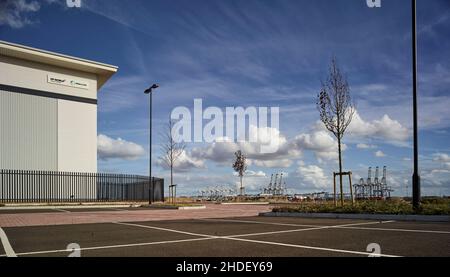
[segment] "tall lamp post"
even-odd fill
[[[414,158],[414,169],[412,180],[413,202],[413,208],[417,211],[420,207],[420,199],[421,199],[420,182],[418,152],[418,114],[417,87],[417,22],[417,0],[411,0],[412,20],[412,50],[413,58],[412,56],[413,72],[413,136],[414,150],[413,154]],[[375,7],[381,8],[381,0],[377,1],[379,5],[375,5],[374,0],[366,0],[368,6],[372,8]]]
[[[145,94],[149,94],[149,129],[150,133],[149,136],[149,204],[152,204],[153,198],[154,185],[153,181],[152,172],[152,98],[153,90],[159,88],[159,84],[153,84],[152,86],[144,91]]]
[[[416,211],[420,208],[420,200],[421,196],[420,189],[420,184],[418,153],[418,125],[417,92],[417,25],[416,20],[417,16],[416,7],[416,0],[411,0],[412,8],[412,32],[413,54],[413,122],[414,128],[413,132],[414,146],[414,170],[412,183],[413,187],[413,206]]]

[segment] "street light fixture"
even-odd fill
[[[159,88],[159,84],[153,84],[152,86],[144,91],[145,94],[149,94],[149,132],[150,130],[149,139],[149,204],[152,204],[153,199],[154,185],[152,174],[152,98],[153,90]]]
[[[418,127],[417,88],[417,25],[416,20],[417,16],[416,7],[417,5],[416,0],[411,0],[412,8],[412,33],[413,55],[413,121],[414,129],[413,133],[414,147],[414,170],[412,183],[413,189],[413,206],[416,211],[420,208],[420,183],[418,153]]]

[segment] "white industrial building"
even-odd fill
[[[0,169],[17,170],[35,170],[69,172],[97,172],[97,93],[110,77],[117,72],[118,67],[5,42],[0,40]]]

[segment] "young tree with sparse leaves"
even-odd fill
[[[347,79],[341,72],[339,68],[335,57],[334,57],[329,68],[329,74],[325,82],[322,82],[322,87],[317,99],[317,107],[319,111],[321,120],[327,129],[337,138],[338,144],[339,164],[341,199],[341,203],[343,206],[343,197],[342,158],[341,143],[345,132],[352,120],[355,111],[355,107],[350,94],[350,88]]]
[[[172,133],[172,129],[173,123],[170,119],[169,122],[166,126],[164,131],[161,135],[162,139],[161,149],[162,153],[161,159],[164,163],[170,170],[170,185],[173,186],[173,175],[175,164],[184,151],[185,149],[185,143],[179,143],[175,142],[174,137]]]
[[[238,175],[240,178],[240,194],[241,196],[244,195],[243,177],[245,173],[247,170],[247,164],[246,157],[242,152],[240,149],[239,151],[235,152],[236,159],[233,165],[232,165],[234,170],[238,173]]]

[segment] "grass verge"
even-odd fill
[[[420,210],[417,212],[414,211],[410,202],[402,200],[372,201],[358,201],[353,205],[347,202],[342,206],[335,207],[333,202],[317,203],[307,202],[296,205],[285,206],[281,205],[273,208],[273,212],[286,212],[309,213],[327,213],[350,214],[382,214],[405,215],[411,214],[430,215],[450,215],[450,199],[440,198],[434,198],[432,199],[425,199],[422,201]]]

